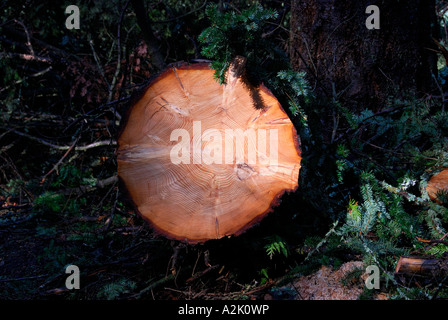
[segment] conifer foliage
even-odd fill
[[[211,65],[215,72],[216,79],[222,84],[226,81],[225,74],[229,67],[232,60],[237,56],[242,56],[247,59],[245,77],[246,84],[250,86],[257,86],[262,82],[274,93],[284,106],[288,106],[290,111],[294,116],[301,115],[301,119],[307,119],[301,105],[308,97],[309,86],[303,74],[292,71],[287,55],[268,36],[269,32],[267,28],[268,23],[272,23],[279,16],[276,10],[264,8],[260,3],[238,12],[231,8],[221,8],[217,5],[209,5],[205,11],[211,25],[200,34],[199,39],[204,45],[201,53],[212,60]]]

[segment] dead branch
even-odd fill
[[[73,59],[77,61],[81,61],[81,58],[74,54],[69,53],[59,48],[53,46],[45,42],[35,38],[31,35],[29,35],[29,37],[30,43],[34,43],[40,47],[44,48],[56,55],[62,58],[70,60]],[[12,35],[13,38],[18,39],[22,39],[23,41],[27,41],[27,37],[25,33],[18,30],[12,27],[8,26],[2,26],[3,32]]]
[[[111,84],[109,88],[109,93],[108,97],[107,102],[111,102],[113,93],[116,83],[117,79],[120,73],[121,67],[121,27],[124,15],[125,12],[128,6],[130,0],[128,0],[122,8],[120,16],[117,29],[117,65]]]
[[[30,78],[38,77],[43,75],[52,70],[52,66],[49,66],[49,67],[45,69],[30,75],[14,82],[14,83],[5,87],[1,89],[0,88],[0,93],[7,90],[13,86],[21,83],[26,80]]]
[[[193,276],[186,280],[186,282],[187,284],[195,280],[196,280],[201,277],[213,270],[219,267],[219,265],[218,264],[210,266],[204,270],[193,275]]]
[[[34,61],[48,63],[52,63],[52,59],[45,57],[37,56],[29,54],[15,53],[7,52],[3,52],[1,53],[0,54],[0,58],[11,58],[16,57],[29,61]]]
[[[35,55],[33,47],[31,43],[30,36],[28,30],[24,24],[24,23],[16,19],[12,20],[23,28],[26,35],[27,40],[25,44],[28,48],[30,52],[30,54],[34,56]]]
[[[63,146],[52,143],[40,138],[18,131],[14,129],[10,129],[10,132],[12,132],[16,134],[30,139],[55,149],[60,150],[68,150],[72,147],[70,146]],[[79,151],[85,151],[93,148],[105,146],[113,146],[117,144],[115,140],[107,140],[105,141],[99,141],[85,145],[81,146],[77,146],[73,149]]]

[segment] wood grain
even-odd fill
[[[118,140],[118,173],[139,212],[158,231],[165,236],[190,243],[194,243],[239,234],[265,216],[285,191],[292,191],[297,189],[301,157],[296,130],[277,100],[264,85],[257,88],[264,104],[262,109],[254,108],[249,90],[242,82],[237,73],[229,71],[225,85],[221,85],[213,78],[213,72],[207,64],[183,64],[166,70],[153,81],[131,108],[125,125]],[[227,129],[259,132],[263,129],[270,134],[275,128],[278,136],[278,155],[277,166],[263,159],[263,153],[252,139],[244,139],[244,158],[237,158],[238,151],[236,141],[234,154],[222,155],[223,163],[205,163],[192,156],[190,163],[174,164],[169,154],[178,142],[169,140],[174,129],[185,129],[191,136],[190,151],[199,150],[199,157],[211,147],[216,152],[218,143],[224,151],[224,141],[207,140],[193,135],[193,127],[199,123],[203,134],[208,128],[217,131],[224,137]],[[249,158],[249,148],[255,148],[258,161],[254,164]],[[233,156],[232,163],[225,163],[224,158]],[[269,157],[268,150],[264,154]]]

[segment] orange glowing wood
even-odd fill
[[[267,88],[262,85],[256,89],[250,89],[243,83],[237,67],[228,72],[226,85],[221,85],[213,78],[213,72],[207,64],[183,64],[167,69],[148,85],[143,94],[133,103],[118,141],[118,173],[138,211],[158,232],[170,238],[193,243],[239,234],[260,220],[270,211],[284,192],[297,190],[301,157],[296,130],[277,100]],[[236,150],[238,146],[236,140],[234,153],[223,151],[223,155],[215,154],[220,150],[224,150],[226,130],[239,130],[246,132],[252,130],[260,135],[264,133],[276,132],[278,145],[269,145],[266,150],[262,150],[252,136],[244,140],[245,150]],[[177,128],[189,133],[191,141],[184,145],[192,154],[188,156],[189,163],[173,163],[172,152],[186,157],[183,152],[178,152],[179,140],[173,139],[173,132]],[[255,109],[253,101],[254,90],[264,103],[262,109]],[[277,146],[277,164],[270,163],[268,150],[274,150]],[[207,163],[205,155],[212,156],[223,163]],[[249,149],[255,152],[257,163],[251,162]],[[207,136],[207,132],[214,132],[214,140]],[[195,135],[199,125],[201,132]]]

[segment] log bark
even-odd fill
[[[284,192],[296,190],[301,160],[298,139],[295,128],[277,100],[267,88],[262,85],[256,89],[265,106],[261,109],[255,108],[252,99],[253,93],[242,82],[236,65],[229,69],[226,85],[219,85],[208,65],[199,63],[193,65],[179,64],[167,69],[153,81],[131,107],[118,141],[118,173],[138,211],[160,233],[168,237],[191,243],[195,243],[241,233],[264,217],[273,207]],[[181,140],[179,133],[185,134]],[[242,137],[239,144],[237,136]],[[277,160],[273,161],[273,156],[277,156]]]
[[[431,257],[409,256],[402,256],[399,260],[396,267],[395,273],[398,275],[404,275],[412,277],[418,276],[423,277],[439,277],[443,275],[447,275],[448,268],[448,264],[447,260],[442,259],[438,259]]]

